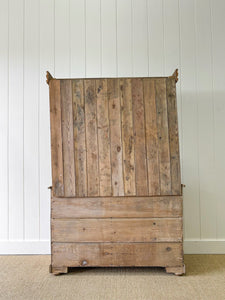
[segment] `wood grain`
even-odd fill
[[[157,197],[105,197],[83,198],[59,198],[53,197],[51,206],[52,208],[52,218],[114,218],[125,217],[129,218],[160,217],[162,218],[167,217],[182,217],[182,196],[159,196]]]
[[[109,218],[107,219],[52,219],[52,241],[55,242],[166,242],[182,242],[182,218],[113,218]]]
[[[149,195],[160,195],[160,189],[159,156],[158,140],[157,121],[156,109],[155,88],[155,81],[149,78],[143,80],[144,96],[145,118],[146,145],[147,156],[148,178],[148,185]]]
[[[63,164],[62,140],[61,106],[60,89],[60,80],[52,80],[49,82],[50,94],[50,110],[51,132],[51,149],[52,171],[52,190],[54,195],[59,196],[64,196],[64,187]]]
[[[87,168],[88,196],[99,196],[99,156],[98,151],[97,128],[97,120],[96,101],[95,80],[84,80],[85,103],[86,131],[86,136],[87,158]]]
[[[52,266],[59,266],[78,267],[83,266],[102,266],[100,267],[109,266],[159,266],[163,267],[168,266],[182,266],[183,264],[182,243],[53,243],[53,257]]]
[[[112,196],[123,196],[124,194],[123,168],[123,160],[122,156],[123,148],[122,150],[121,131],[121,111],[120,107],[119,88],[119,79],[108,79],[108,95],[109,113],[110,133],[111,161],[112,183]]]
[[[135,176],[134,153],[134,141],[133,128],[132,105],[132,96],[131,79],[120,79],[120,98],[121,104],[122,126],[122,132],[123,154],[123,166],[124,188],[124,195],[136,195]]]
[[[148,179],[147,170],[146,151],[145,128],[145,116],[143,98],[143,83],[142,79],[138,78],[134,78],[132,81],[132,98],[133,120],[134,141],[135,163],[135,172],[136,180],[135,178],[136,186],[136,195],[148,195]]]
[[[96,81],[97,105],[97,111],[98,141],[99,163],[99,196],[112,196],[111,171],[111,161],[110,148],[109,115],[108,108],[107,85],[107,79],[100,79]]]
[[[158,80],[155,80],[156,103],[157,118],[158,140],[159,157],[160,175],[160,195],[167,195],[171,194],[171,186],[170,163],[170,152],[169,147],[168,124],[167,106],[166,91],[166,79],[162,79]]]
[[[62,128],[63,150],[63,157],[64,179],[64,192],[65,196],[75,196],[75,168],[74,159],[73,126],[73,118],[72,95],[72,85],[71,80],[61,80],[60,83],[61,105],[62,109]]]
[[[181,195],[181,181],[180,164],[179,147],[178,124],[177,110],[176,95],[176,83],[174,78],[168,78],[167,81],[167,97],[168,119],[169,136],[170,156],[171,178],[171,193],[174,195]]]
[[[85,122],[85,116],[83,80],[73,80],[72,83],[73,110],[73,120],[74,142],[74,146],[75,172],[76,194],[79,197],[83,196],[87,196],[87,176],[86,153],[86,145]]]

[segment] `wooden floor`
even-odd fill
[[[194,300],[196,299],[225,300],[225,255],[185,255],[185,260],[187,275],[179,277],[168,274],[162,268],[95,268],[77,269],[65,275],[55,276],[48,273],[48,267],[50,263],[50,256],[41,255],[43,256],[0,256],[1,275],[0,276],[0,299],[47,299],[45,300],[54,299],[105,300],[124,300],[128,299],[131,300],[180,299]]]

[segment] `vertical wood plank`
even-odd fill
[[[39,157],[39,128],[38,124],[39,110],[39,16],[36,11],[39,11],[39,1],[37,0],[29,1],[31,0],[25,0],[24,3],[24,219],[25,239],[39,239]]]
[[[70,16],[69,18],[70,22],[69,27],[70,55],[70,65],[71,69],[70,74],[71,78],[78,78],[85,77],[85,64],[86,66],[85,57],[85,5],[85,1],[81,0],[70,0],[69,5],[69,12]]]
[[[24,16],[23,9],[23,0],[10,0],[9,3],[9,87],[8,85],[9,93],[9,135],[8,139],[9,147],[8,152],[9,166],[8,164],[9,172],[9,239],[24,239],[24,181],[23,174],[24,152],[23,137],[24,137],[23,130],[24,132],[23,119],[24,115],[23,108],[23,98],[24,94],[23,87],[23,49],[23,20]]]
[[[133,62],[133,75],[138,76],[148,76],[148,40],[147,12],[147,4],[146,6],[147,1],[145,0],[132,0],[132,38],[133,58],[132,56]]]
[[[136,186],[136,195],[148,195],[148,180],[147,171],[146,152],[145,129],[145,118],[143,98],[143,83],[142,79],[134,78],[136,79],[132,79],[132,97],[133,119],[134,142],[135,162],[135,170],[136,180],[135,178]]]
[[[86,136],[87,158],[87,167],[88,189],[88,196],[99,196],[99,162],[98,151],[97,130],[96,101],[95,84],[95,80],[84,80],[85,105],[86,129]]]
[[[181,195],[181,184],[180,163],[179,148],[178,127],[177,116],[176,93],[176,83],[174,79],[168,78],[166,84],[167,91],[167,96],[168,118],[168,125],[169,137],[170,157],[171,179],[171,191],[172,195]]]
[[[180,25],[181,47],[180,53],[181,59],[182,76],[181,80],[182,94],[182,112],[183,148],[183,179],[186,186],[184,190],[184,224],[185,238],[200,239],[200,217],[199,194],[198,146],[198,134],[197,127],[198,113],[196,89],[196,47],[194,38],[195,34],[194,1],[179,0],[180,8]]]
[[[214,110],[212,88],[213,81],[212,72],[213,68],[212,63],[211,26],[210,17],[211,19],[210,4],[210,0],[205,1],[201,0],[195,2],[196,22],[196,80],[198,104],[198,127],[199,159],[199,196],[201,211],[201,239],[215,239],[217,230],[216,226],[217,214],[215,203],[215,195],[214,197],[215,183],[214,178],[218,176],[214,171],[214,124]]]
[[[109,110],[110,132],[111,161],[112,183],[112,196],[124,196],[124,188],[122,163],[122,152],[121,129],[121,111],[120,107],[119,88],[119,79],[107,79],[108,87],[108,92]]]
[[[133,128],[132,105],[132,94],[131,79],[120,79],[120,96],[122,115],[122,132],[123,154],[123,167],[124,189],[124,195],[136,195],[135,176],[134,152],[134,139]]]
[[[117,35],[116,28],[117,30],[116,23],[116,0],[103,0],[105,1],[101,1],[101,25],[102,47],[102,76],[113,77],[117,76]]]
[[[118,76],[122,77],[131,76],[133,75],[132,56],[132,17],[131,0],[125,0],[123,1],[117,1],[117,50],[118,56],[117,60],[118,64]],[[126,20],[125,22],[123,21]]]
[[[86,5],[86,45],[86,77],[97,77],[101,76],[101,46],[100,19],[100,0],[87,0],[85,1]]]
[[[60,93],[61,97],[62,117],[62,129],[63,151],[63,160],[64,182],[64,194],[67,198],[67,196],[75,196],[75,175],[74,152],[74,146],[73,123],[73,118],[72,95],[72,84],[71,80],[60,80]]]
[[[100,79],[96,81],[97,106],[97,115],[98,141],[99,163],[99,192],[100,196],[112,196],[111,172],[111,158],[110,148],[109,115],[108,108],[107,85],[107,79]]]
[[[49,97],[49,87],[46,83],[45,76],[47,69],[52,75],[54,71],[54,0],[47,1],[43,0],[40,0],[40,14],[41,18],[40,23],[40,77],[39,81],[40,83],[40,94],[39,132],[39,161],[40,183],[40,240],[48,240],[50,237],[50,222],[49,218],[50,214],[50,190],[45,187],[52,186],[51,179],[51,151],[50,130]]]
[[[0,20],[1,51],[0,68],[0,83],[1,81],[0,90],[1,107],[0,112],[0,166],[1,164],[0,173],[0,182],[1,198],[3,199],[0,203],[0,239],[8,240],[8,175],[8,132],[8,118],[9,108],[8,103],[9,99],[8,88],[9,71],[8,69],[9,59],[8,55],[9,31],[9,26],[8,28],[9,20],[9,11],[8,0],[3,0],[5,1],[1,1]]]
[[[50,92],[50,110],[51,132],[51,148],[52,170],[52,187],[53,195],[64,196],[64,182],[63,165],[62,134],[62,127],[61,110],[60,87],[60,80],[51,80],[49,84]]]
[[[160,179],[160,195],[167,195],[171,194],[171,186],[170,163],[170,153],[169,148],[168,125],[167,106],[166,91],[166,79],[155,80],[156,105],[157,117],[158,138],[159,152]]]
[[[80,197],[87,196],[87,175],[86,170],[87,172],[86,159],[86,145],[85,122],[85,114],[84,99],[83,80],[72,80],[73,106],[73,115],[74,137],[74,149],[75,171],[76,195]]]
[[[160,195],[160,191],[159,162],[158,136],[157,127],[157,114],[156,110],[155,87],[155,83],[153,79],[148,78],[143,80],[144,88],[144,101],[145,109],[146,143],[147,158],[148,176],[148,185],[149,195]]]
[[[55,32],[55,73],[55,77],[61,78],[65,78],[70,77],[70,67],[71,69],[70,60],[70,38],[69,34],[70,22],[70,0],[60,1],[62,0],[55,0]]]

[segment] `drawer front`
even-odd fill
[[[162,267],[171,266],[183,266],[183,254],[182,243],[89,243],[52,243],[52,266],[84,267],[87,266],[99,266],[103,267],[108,266],[160,266]]]
[[[166,242],[182,242],[182,218],[116,218],[112,219],[52,219],[52,241],[55,242]]]
[[[182,217],[182,196],[159,196],[155,197],[104,197],[82,198],[57,198],[53,197],[51,205],[52,209],[52,218],[153,218],[159,218]]]

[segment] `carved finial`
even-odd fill
[[[47,71],[46,73],[46,77],[47,81],[46,79],[47,84],[49,84],[50,80],[53,79],[52,74],[51,76],[50,72]]]
[[[169,76],[169,78],[174,78],[176,83],[178,80],[178,69],[176,69],[172,75],[173,76]]]

